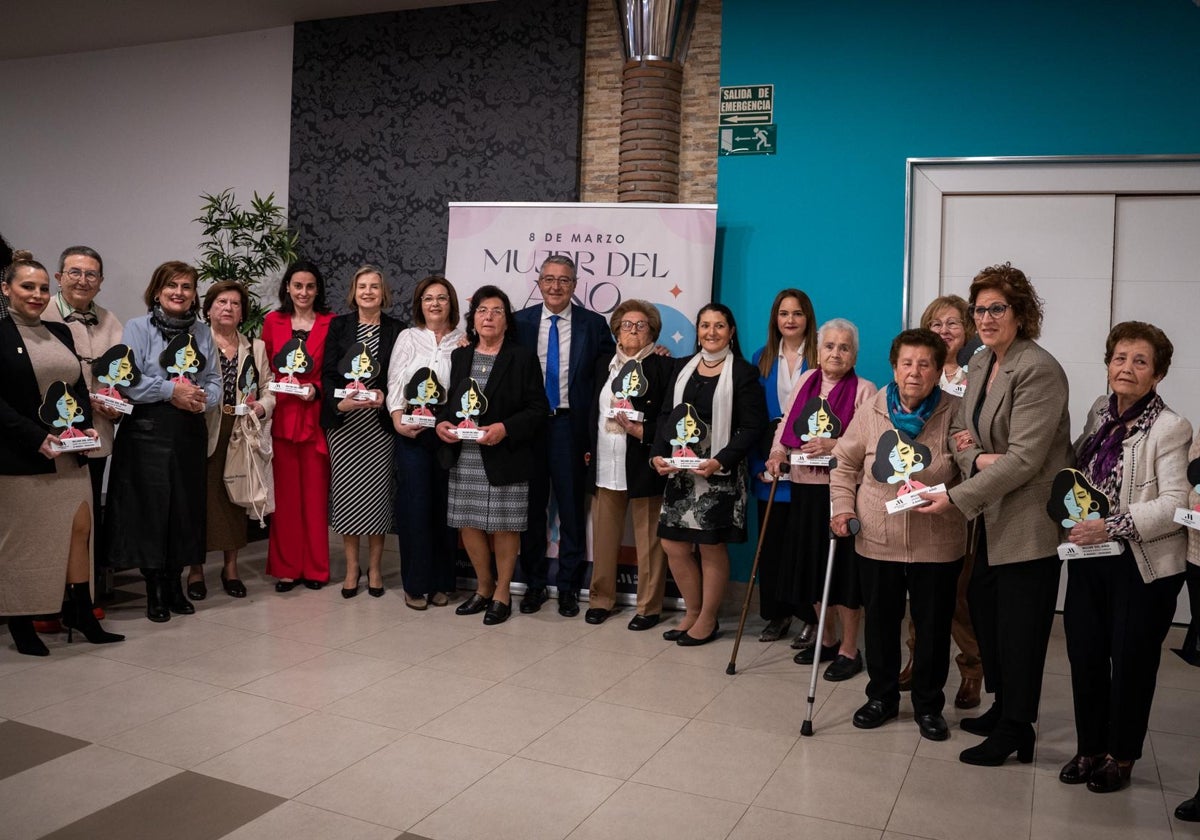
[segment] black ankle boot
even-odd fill
[[[162,574],[159,570],[143,569],[142,573],[146,580],[146,589],[147,601],[146,610],[147,618],[153,622],[160,623],[170,621],[171,614],[166,602],[166,596]]]
[[[40,639],[33,626],[33,620],[31,616],[9,616],[7,620],[9,631],[19,653],[34,656],[49,656],[49,650]]]
[[[1032,723],[1000,720],[993,731],[980,745],[961,751],[959,759],[962,763],[980,766],[1001,766],[1013,752],[1017,753],[1018,760],[1023,763],[1029,763],[1033,761],[1035,734]]]
[[[182,615],[189,615],[194,614],[195,610],[194,606],[187,598],[183,590],[182,579],[182,572],[178,573],[164,573],[166,578],[165,587],[167,605],[171,613]]]
[[[1001,718],[1001,710],[998,703],[994,703],[985,713],[973,718],[962,718],[959,723],[960,729],[971,734],[988,736],[992,734]]]
[[[68,642],[72,641],[73,630],[78,629],[91,644],[105,644],[123,641],[126,636],[106,632],[101,626],[94,613],[90,590],[87,582],[67,584],[67,600],[64,604],[61,622],[68,630]]]

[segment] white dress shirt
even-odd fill
[[[458,327],[445,335],[439,343],[433,331],[422,327],[411,327],[400,332],[394,345],[389,362],[388,389],[386,404],[389,412],[406,410],[407,404],[403,390],[419,368],[428,367],[434,371],[443,388],[448,387],[451,366],[450,355],[457,347],[465,332]]]

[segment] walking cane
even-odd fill
[[[767,527],[780,477],[773,476],[767,502],[760,528],[760,533],[751,569],[747,591],[742,610],[731,658],[725,671],[727,675],[734,675],[736,671],[736,660],[753,592],[763,545],[767,531]],[[790,465],[785,463],[780,465],[780,472],[787,472]]]
[[[823,643],[823,634],[828,606],[828,601],[835,558],[837,537],[830,527],[830,540],[825,578],[818,621],[816,640],[813,652],[813,661],[807,700],[807,715],[802,724],[801,736],[811,737],[813,733],[812,721],[814,714],[815,697],[817,681],[817,673],[820,663],[820,653]],[[860,522],[856,518],[852,518],[846,523],[851,536],[856,535],[860,529]],[[835,468],[836,462],[831,461],[830,469]],[[831,497],[830,518],[832,521],[832,499]]]

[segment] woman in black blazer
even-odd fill
[[[673,377],[674,361],[655,354],[654,346],[661,329],[661,315],[649,301],[629,299],[617,307],[610,317],[610,327],[618,343],[614,357],[598,359],[595,373],[596,391],[589,405],[588,486],[594,494],[591,512],[593,529],[592,572],[586,621],[591,624],[603,624],[615,606],[617,567],[627,508],[631,505],[637,555],[637,610],[627,626],[636,632],[654,627],[659,621],[666,580],[666,559],[657,531],[665,479],[648,465],[662,405]],[[631,420],[624,410],[641,412],[641,420]]]
[[[443,463],[450,468],[448,508],[448,524],[459,529],[476,575],[476,592],[455,611],[461,616],[485,611],[484,624],[500,624],[510,616],[510,588],[520,544],[520,534],[527,526],[529,481],[532,467],[532,442],[543,429],[550,410],[539,362],[535,353],[516,344],[512,305],[503,290],[487,284],[473,293],[465,325],[471,345],[452,352],[449,397],[438,416],[437,435],[444,442]],[[497,574],[492,572],[488,534],[493,538]]]
[[[393,451],[395,437],[385,403],[389,358],[403,324],[383,311],[391,307],[391,293],[380,270],[366,264],[356,271],[346,301],[355,311],[334,318],[330,324],[323,357],[321,423],[326,432],[331,467],[330,528],[342,534],[347,569],[341,595],[347,599],[358,594],[360,535],[369,536],[368,593],[379,598],[384,592],[381,564],[385,535],[393,530]],[[307,587],[318,590],[326,581],[304,581]]]
[[[681,361],[664,404],[654,444],[652,466],[668,479],[658,529],[674,580],[685,600],[686,614],[678,627],[664,632],[664,638],[683,646],[698,646],[713,640],[719,635],[718,613],[729,574],[728,542],[745,542],[748,471],[746,458],[768,425],[765,396],[757,369],[742,357],[733,314],[724,304],[709,303],[697,315],[697,354]],[[695,457],[700,465],[681,470],[666,458]],[[694,556],[699,546],[700,563]]]
[[[104,632],[93,614],[89,583],[91,564],[89,549],[92,521],[90,481],[85,453],[62,452],[57,445],[69,438],[95,438],[87,389],[69,330],[64,324],[43,322],[40,317],[50,300],[48,272],[26,252],[18,252],[0,281],[0,291],[11,307],[10,317],[0,321],[0,493],[5,509],[0,525],[0,615],[8,616],[8,629],[20,654],[46,656],[50,652],[34,631],[32,615],[61,612],[63,625],[81,631],[91,643],[118,642],[125,637]],[[65,603],[63,581],[67,583]]]

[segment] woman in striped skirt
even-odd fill
[[[382,311],[391,306],[391,294],[379,268],[365,264],[356,272],[346,301],[355,311],[336,317],[330,324],[323,361],[321,426],[325,429],[331,462],[330,527],[342,534],[346,561],[346,575],[341,594],[348,599],[358,593],[360,537],[367,534],[369,551],[368,592],[378,598],[384,594],[381,565],[385,535],[393,530],[393,481],[392,468],[394,435],[385,405],[388,365],[394,343],[404,324]]]

